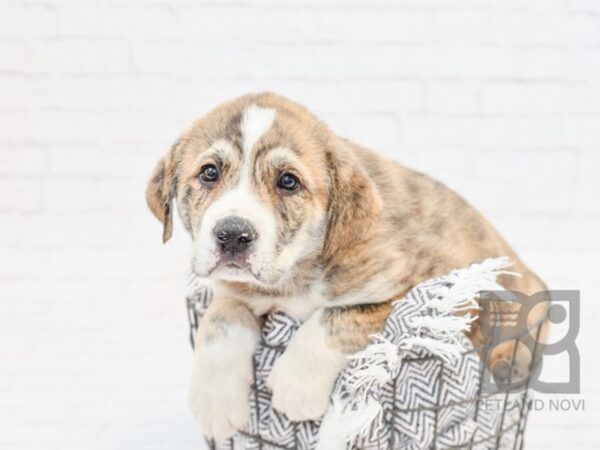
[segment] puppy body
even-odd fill
[[[544,289],[543,283],[520,260],[489,223],[459,196],[438,182],[336,136],[303,107],[281,97],[269,93],[246,96],[220,106],[188,129],[158,166],[146,192],[150,208],[164,224],[164,238],[169,239],[172,227],[172,198],[176,198],[181,219],[194,240],[194,268],[199,275],[213,278],[216,294],[198,330],[191,398],[192,408],[205,433],[222,439],[243,427],[249,416],[248,403],[252,357],[259,335],[261,315],[278,308],[304,321],[282,357],[276,362],[268,383],[273,392],[273,406],[293,420],[316,419],[325,411],[334,381],[346,362],[345,356],[366,346],[370,335],[381,329],[394,301],[420,282],[489,257],[508,256],[516,263],[513,270],[523,276],[502,278],[502,286],[530,294]],[[251,242],[232,248],[229,241],[223,243],[221,225],[233,216],[240,217]],[[483,340],[477,325],[470,336],[477,346]],[[513,353],[509,343],[498,352],[501,358]],[[216,168],[218,180],[205,177],[207,168]]]

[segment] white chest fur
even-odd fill
[[[294,318],[303,321],[307,320],[313,312],[327,304],[325,283],[321,282],[316,282],[309,287],[292,295],[280,296],[255,295],[250,298],[244,298],[240,299],[251,309],[256,316],[262,316],[270,311],[277,310],[282,311]]]

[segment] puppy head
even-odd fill
[[[259,94],[242,97],[219,107],[198,121],[186,132],[159,163],[149,183],[147,197],[150,209],[163,223],[163,240],[168,240],[172,232],[172,198],[176,198],[181,219],[193,238],[193,267],[198,275],[229,281],[274,286],[297,277],[304,262],[325,263],[335,252],[359,239],[378,214],[381,202],[374,186],[362,169],[356,158],[326,126],[301,106],[272,94]]]

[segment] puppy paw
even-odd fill
[[[290,355],[284,354],[275,364],[267,381],[267,385],[272,391],[272,403],[274,408],[288,417],[291,421],[312,420],[317,419],[323,415],[329,403],[329,397],[337,374],[326,374],[315,368],[309,366],[306,360],[296,360]]]
[[[286,415],[290,421],[316,420],[323,416],[329,404],[330,396],[337,378],[343,366],[338,359],[320,360],[313,358],[306,354],[302,355],[288,350],[276,362],[267,380],[267,386],[272,390],[272,405],[278,411]]]
[[[251,361],[236,361],[230,358],[225,358],[221,355],[209,352],[201,353],[197,357],[193,373],[189,401],[192,412],[199,424],[203,433],[207,436],[219,440],[229,438],[238,430],[244,429],[250,418],[250,408],[249,403],[250,387],[252,380]]]
[[[216,372],[210,373],[208,367],[203,376],[198,376],[192,386],[190,394],[190,406],[193,414],[205,435],[219,440],[229,438],[238,430],[243,429],[249,420],[250,414],[249,400],[250,382],[247,378],[231,373],[227,374]]]

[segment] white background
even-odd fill
[[[600,301],[597,297],[600,217],[600,0],[368,0],[256,1],[127,0],[117,1],[1,0],[0,9],[0,449],[202,449],[202,438],[185,405],[191,357],[181,283],[188,260],[188,238],[177,228],[173,241],[162,247],[160,226],[145,208],[144,189],[152,167],[186,125],[219,102],[250,91],[273,90],[307,105],[340,133],[446,182],[486,214],[524,258],[554,288],[582,289],[583,321],[578,343],[582,359],[582,396],[586,412],[537,412],[530,418],[528,448],[550,449],[599,447],[599,358]]]

